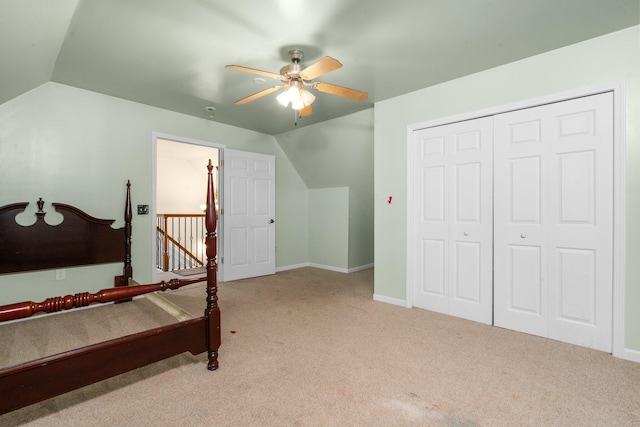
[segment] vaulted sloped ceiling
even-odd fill
[[[77,6],[78,1],[60,0],[3,0],[0,4],[0,88],[0,104],[51,80],[59,53],[69,29],[71,21]]]
[[[287,52],[295,47],[304,50],[303,64],[309,64],[328,54],[345,65],[318,80],[369,92],[369,99],[363,103],[318,92],[313,115],[299,121],[297,128],[372,107],[375,102],[635,25],[640,22],[639,0],[322,0],[248,0],[238,1],[200,0],[3,0],[0,4],[0,104],[49,80],[202,118],[210,118],[205,106],[216,107],[212,120],[273,135],[295,129],[293,111],[277,105],[274,94],[240,107],[233,102],[280,82],[271,78],[255,82],[255,75],[225,69],[229,63],[275,72],[290,61]]]

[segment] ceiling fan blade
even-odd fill
[[[337,60],[328,56],[322,58],[316,62],[307,67],[298,74],[305,80],[309,81],[342,67],[342,64]]]
[[[311,105],[309,105],[299,110],[300,112],[300,117],[305,117],[310,116],[313,112]]]
[[[328,93],[334,95],[340,96],[362,102],[368,98],[368,93],[336,85],[318,82],[313,84],[313,88],[321,92]]]
[[[285,86],[274,86],[244,98],[234,103],[238,105],[243,105],[253,101],[267,95],[277,91],[283,88]]]
[[[245,72],[260,75],[277,79],[281,79],[283,77],[279,74],[278,74],[266,71],[251,68],[237,65],[227,65],[226,68],[228,68],[232,70]]]

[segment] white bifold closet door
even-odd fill
[[[412,238],[416,267],[413,272],[414,293],[413,300],[415,306],[489,324],[492,320],[492,179],[491,117],[414,131],[413,154],[415,177],[413,200],[417,201],[414,213],[415,234]]]
[[[494,325],[610,352],[612,343],[613,145],[613,94],[606,93],[494,116],[494,240],[494,299]]]

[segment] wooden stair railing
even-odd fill
[[[162,236],[164,242],[166,242],[163,246],[163,271],[169,271],[169,265],[168,244],[171,243],[177,247],[180,252],[184,253],[188,257],[191,262],[196,264],[199,266],[203,266],[206,264],[189,250],[159,227],[155,230]]]
[[[169,266],[169,248],[171,243],[181,256],[177,258],[184,258],[186,265],[187,261],[192,265],[204,266],[204,251],[201,247],[202,255],[198,256],[196,252],[198,248],[189,248],[179,240],[180,234],[175,238],[171,235],[171,231],[180,233],[181,232],[185,232],[185,243],[187,238],[192,242],[194,241],[194,236],[196,241],[204,241],[204,226],[205,214],[158,214],[156,230],[157,232],[157,242],[162,242],[162,246],[159,251],[161,254],[161,267],[163,271],[173,270],[180,265],[179,259],[177,265]],[[187,219],[192,221],[187,229]],[[193,219],[196,219],[195,228],[195,237]],[[169,228],[169,220],[172,219],[171,226]],[[173,221],[177,219],[177,226]]]

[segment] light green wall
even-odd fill
[[[309,191],[309,217],[310,263],[333,267],[344,270],[348,269],[349,243],[349,187],[313,189]]]
[[[309,191],[289,160],[281,151],[276,159],[276,267],[294,266],[309,262],[309,247],[310,243],[309,232]]]
[[[348,263],[340,268],[356,268],[373,263],[373,127],[373,109],[368,109],[357,113],[276,135],[276,139],[306,184],[309,189],[330,189],[347,186],[349,190],[348,198],[349,202],[345,216],[348,221],[348,236],[344,236],[348,244]],[[321,224],[310,224],[310,230],[323,226],[322,219],[312,214],[310,221],[316,218]],[[317,243],[310,237],[311,251]],[[332,204],[341,202],[326,200]],[[332,264],[326,264],[335,267],[340,266]]]
[[[276,155],[276,227],[277,266],[308,262],[308,189],[274,138],[270,136],[54,83],[47,83],[0,106],[0,205],[21,201],[33,202],[42,196],[46,202],[58,201],[78,206],[95,217],[116,219],[114,226],[123,226],[124,191],[127,178],[132,182],[132,204],[152,204],[152,131],[222,144],[235,149]],[[0,275],[0,303],[51,296],[51,291],[42,288],[53,283],[54,271],[35,273]],[[133,215],[132,257],[135,278],[142,283],[151,281],[153,228],[152,217]],[[120,273],[122,266],[111,264],[102,267],[68,268],[63,291],[56,282],[56,292],[93,291],[113,285],[113,276]],[[100,270],[89,277],[89,271]],[[53,210],[47,203],[45,210]]]
[[[373,234],[368,221],[361,219],[371,217],[371,207],[367,204],[363,204],[358,194],[348,187],[309,189],[309,195],[309,262],[314,264],[347,272],[353,269],[359,269],[372,265],[373,243]]]
[[[329,188],[347,186],[360,193],[372,193],[373,165],[373,108],[357,113],[301,128],[274,136],[295,166],[302,178],[309,188]]]
[[[373,222],[373,206],[372,193],[364,195],[349,188],[349,234],[348,265],[349,269],[355,269],[369,266],[373,264],[374,243]],[[371,187],[373,187],[373,180],[371,180]]]
[[[625,344],[627,348],[640,350],[640,285],[640,264],[633,261],[640,258],[640,227],[637,220],[640,216],[640,134],[638,118],[640,114],[640,45],[639,26],[628,29],[445,83],[375,104],[375,162],[375,294],[405,300],[406,273],[406,174],[406,150],[407,126],[418,123],[548,95],[597,86],[610,83],[626,82],[626,136],[627,140],[626,207],[626,273]],[[393,204],[387,204],[387,196],[393,196]]]

